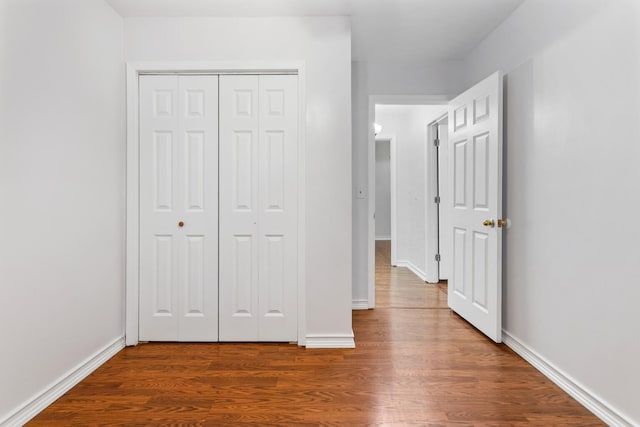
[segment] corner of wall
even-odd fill
[[[124,337],[120,337],[97,352],[59,378],[30,400],[26,402],[17,409],[6,418],[0,421],[0,425],[11,427],[16,426],[21,426],[25,424],[93,372],[99,367],[125,347]]]

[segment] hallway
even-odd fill
[[[33,426],[105,425],[148,426],[185,423],[204,426],[237,425],[243,423],[270,425],[278,424],[301,425],[368,425],[380,423],[399,425],[486,425],[499,426],[552,425],[596,426],[604,424],[504,345],[496,345],[448,309],[445,290],[422,282],[407,269],[389,267],[389,247],[384,242],[376,248],[378,309],[353,312],[357,349],[307,349],[285,344],[193,344],[151,343],[126,348],[29,423]]]
[[[391,252],[391,241],[376,241],[376,308],[409,308],[448,309],[447,302],[447,294],[446,281],[436,285],[426,284],[406,267],[394,268],[390,266]]]

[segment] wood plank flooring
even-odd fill
[[[391,252],[390,241],[376,241],[376,308],[410,308],[433,309],[448,309],[447,300],[446,281],[439,286],[427,284],[419,278],[407,268],[394,268],[390,266]]]
[[[604,424],[506,347],[491,342],[446,307],[446,292],[442,286],[425,284],[405,269],[389,267],[387,242],[377,249],[377,309],[353,312],[357,349],[306,349],[286,344],[188,344],[152,343],[124,349],[29,423],[33,426],[171,426],[276,425],[316,426],[321,425],[537,426],[595,426]]]

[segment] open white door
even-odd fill
[[[452,268],[448,283],[448,305],[456,312],[497,343],[501,341],[501,298],[502,204],[502,72],[497,72],[449,102],[448,113],[449,119],[448,170],[450,219],[449,234],[452,262]]]

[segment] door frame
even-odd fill
[[[126,208],[125,289],[125,345],[137,345],[139,340],[139,203],[139,76],[153,74],[208,74],[212,75],[235,74],[293,74],[298,76],[298,225],[298,254],[297,258],[298,296],[298,345],[306,345],[306,297],[305,264],[306,242],[305,228],[306,172],[306,100],[305,65],[304,61],[291,61],[287,62],[277,61],[255,62],[238,61],[184,62],[126,62]]]
[[[389,142],[390,162],[390,222],[391,260],[391,265],[396,266],[397,262],[397,224],[396,220],[397,204],[397,178],[396,173],[397,169],[396,160],[396,139],[395,135],[387,134],[382,134],[374,137],[376,143]],[[373,187],[369,190],[375,211],[376,195],[375,178],[374,180]],[[374,160],[375,158],[375,150],[378,146],[374,146]],[[374,246],[375,244],[375,227],[374,229]],[[375,161],[374,163],[374,177],[375,175]]]
[[[375,137],[374,133],[375,109],[375,105],[446,105],[455,96],[447,95],[369,95],[368,104],[368,119],[367,123],[368,153],[367,163],[368,179],[367,187],[369,195],[367,217],[368,228],[367,239],[367,283],[368,309],[375,308],[375,195]],[[424,199],[426,204],[427,198]]]
[[[440,143],[439,147],[434,146],[433,141],[435,138],[433,127],[448,118],[448,111],[427,125],[427,136],[425,157],[425,163],[428,173],[425,174],[426,184],[426,198],[425,214],[426,225],[425,229],[426,233],[425,240],[425,269],[427,282],[432,283],[438,283],[440,279],[440,264],[435,258],[435,254],[440,254],[442,257],[442,237],[440,234],[440,221],[441,217],[440,213],[439,205],[433,202],[434,198],[440,194],[440,198],[446,189],[443,184],[443,177],[438,165],[442,150],[448,148]],[[437,236],[437,239],[428,239],[433,235]]]

